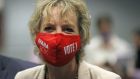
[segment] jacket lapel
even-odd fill
[[[86,63],[85,61],[80,61],[78,73],[78,79],[92,79],[91,76],[91,74],[89,68]]]
[[[84,61],[80,61],[78,72],[78,79],[95,79],[93,78],[92,78],[90,70],[87,63]],[[38,76],[37,74],[35,79],[44,79],[45,73],[45,65],[43,65],[43,66],[38,74]]]
[[[41,68],[39,74],[38,72],[38,76],[37,74],[35,79],[44,79],[45,75],[45,66],[44,64]]]

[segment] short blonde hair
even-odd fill
[[[33,14],[29,22],[29,27],[31,32],[32,40],[34,41],[35,38],[37,33],[40,31],[40,26],[42,19],[43,16],[42,13],[45,9],[46,10],[46,14],[49,18],[49,13],[52,8],[55,7],[59,6],[63,8],[62,13],[61,11],[63,17],[63,14],[70,10],[71,10],[75,11],[78,21],[79,30],[80,32],[81,40],[82,50],[84,46],[88,43],[89,39],[89,28],[90,24],[89,15],[87,8],[84,2],[85,1],[79,0],[39,0],[37,3],[37,5]]]

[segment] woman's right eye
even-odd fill
[[[49,32],[49,33],[54,31],[55,30],[54,25],[50,24],[48,24],[44,29],[45,32]]]

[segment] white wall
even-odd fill
[[[114,32],[120,36],[121,37],[127,40],[128,41],[130,41],[131,40],[132,30],[134,28],[138,25],[140,25],[140,0],[87,0],[87,2],[92,18],[92,27],[91,25],[92,29],[91,28],[92,32],[92,36],[93,36],[97,33],[96,30],[97,32],[96,26],[94,22],[95,22],[95,17],[96,17],[102,13],[110,13],[112,15],[115,25],[114,23],[114,27],[113,32]]]
[[[32,48],[32,44],[28,28],[28,22],[31,15],[35,6],[35,1],[37,0],[5,0],[5,32],[5,50],[3,54],[7,56],[18,58],[26,60],[29,60],[29,53],[31,53]],[[93,30],[92,31],[92,35],[95,35],[96,31],[94,22],[96,15],[100,13],[101,12],[109,12],[113,15],[115,23],[115,29],[114,27],[115,32],[125,39],[129,41],[131,37],[131,33],[130,32],[135,25],[140,24],[140,0],[87,0],[87,1],[91,15],[92,15],[92,26]]]
[[[4,6],[4,0],[0,0],[0,10],[2,10]]]
[[[30,34],[28,28],[28,22],[31,15],[35,6],[35,0],[5,0],[5,28],[4,26],[5,30],[4,32],[5,40],[5,47],[4,51],[5,50],[3,54],[7,56],[14,57],[26,60],[30,59],[29,58],[29,54],[31,51],[32,47],[32,43],[30,38]]]

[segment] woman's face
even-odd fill
[[[78,23],[76,15],[76,13],[72,11],[68,12],[67,12],[65,16],[66,16],[66,19],[63,18],[63,14],[61,18],[61,8],[55,7],[54,7],[51,12],[51,14],[49,20],[46,20],[45,11],[43,11],[43,21],[40,28],[40,32],[44,32],[52,34],[59,33],[70,35],[75,35],[79,34]]]

